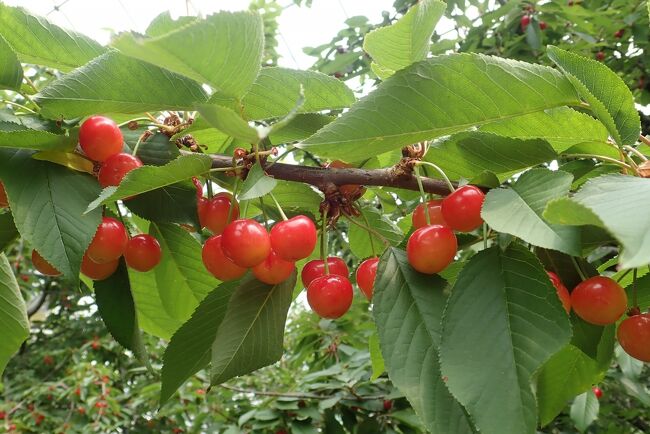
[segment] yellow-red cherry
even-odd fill
[[[129,172],[142,166],[143,164],[139,158],[130,154],[124,153],[119,153],[108,157],[101,166],[98,175],[99,184],[104,188],[110,186],[118,186],[122,180]]]
[[[409,238],[406,249],[409,262],[414,269],[422,273],[429,274],[435,274],[445,269],[453,260],[457,251],[457,241],[453,232],[449,227],[438,225],[429,225],[415,231]]]
[[[650,363],[650,312],[629,317],[622,321],[619,326],[617,332],[617,338],[624,351],[632,357],[643,362]]]
[[[271,251],[271,245],[269,236],[264,227],[253,219],[241,219],[234,221],[226,226],[222,234],[221,244],[224,254],[234,262],[238,266],[247,268],[256,266],[267,258]]]
[[[299,215],[287,220],[276,223],[272,228],[270,232],[270,239],[273,250],[282,258],[288,261],[296,261],[310,256],[316,246],[318,237],[316,227],[311,219],[303,215]]]
[[[428,210],[431,225],[436,224],[444,226],[448,226],[443,217],[441,207],[442,199],[434,199],[427,202],[426,206]],[[419,204],[414,211],[412,217],[412,224],[415,229],[418,229],[427,225],[425,213],[425,208],[424,204]]]
[[[146,272],[154,268],[160,263],[162,256],[161,246],[156,238],[147,234],[140,234],[133,237],[128,241],[124,255],[126,263],[129,267],[137,271]]]
[[[257,280],[270,285],[281,283],[290,277],[295,268],[294,262],[285,260],[281,257],[273,250],[272,250],[268,257],[262,262],[252,268],[252,271]]]
[[[9,206],[9,204],[7,196],[6,191],[2,182],[0,182],[0,208],[4,208]]]
[[[338,275],[330,274],[316,278],[310,283],[307,289],[307,299],[309,304],[313,311],[323,318],[334,319],[339,318],[348,311],[352,303],[353,297],[353,288],[348,278]]]
[[[93,280],[103,280],[109,277],[116,271],[119,264],[119,258],[112,261],[100,264],[93,261],[85,254],[82,259],[81,267],[81,271],[84,275]]]
[[[583,281],[575,287],[571,293],[571,305],[574,311],[579,317],[588,322],[597,325],[606,325],[615,323],[625,312],[627,307],[627,296],[624,289],[613,279],[603,276],[595,276]]]
[[[97,230],[94,237],[89,246],[86,253],[91,260],[99,264],[111,262],[118,259],[124,254],[128,241],[128,237],[127,232],[123,224],[114,218],[107,217],[103,217],[102,221]]]
[[[215,195],[210,199],[202,198],[198,199],[198,213],[201,226],[206,228],[216,235],[222,234],[225,228],[228,224],[228,217],[232,203],[233,209],[230,220],[232,221],[239,218],[239,207],[237,201],[233,199],[231,194],[226,192],[222,192]]]
[[[304,266],[301,272],[301,279],[305,288],[307,288],[311,282],[317,278],[325,275],[325,262],[321,258],[307,262]],[[347,265],[341,258],[335,257],[328,257],[327,262],[329,270],[329,274],[339,275],[348,278],[349,272]]]
[[[221,235],[216,235],[209,238],[205,243],[202,250],[202,259],[206,268],[213,276],[222,281],[226,281],[238,279],[246,273],[247,269],[237,265],[224,254],[221,245]]]
[[[111,156],[121,152],[123,148],[123,136],[117,124],[111,119],[101,116],[92,116],[82,123],[79,132],[79,142],[82,149],[87,156],[91,159],[99,162],[103,162]]]
[[[62,273],[54,267],[47,261],[34,249],[31,256],[33,266],[35,267],[37,271],[44,275],[51,276],[58,276]]]
[[[483,220],[481,216],[481,209],[486,196],[477,186],[467,185],[459,188],[443,199],[441,206],[442,215],[445,221],[452,229],[463,232],[470,232],[478,228],[483,224]]]
[[[553,272],[547,271],[547,275],[548,275],[553,285],[556,289],[557,294],[567,314],[570,313],[571,307],[571,298],[570,293],[557,274]]]
[[[356,270],[356,278],[357,284],[368,300],[372,299],[373,292],[379,258],[370,258],[363,261]]]

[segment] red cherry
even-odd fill
[[[542,31],[546,29],[547,27],[547,23],[544,21],[539,21],[539,26]]]
[[[620,344],[627,354],[638,360],[645,362],[650,363],[650,312],[629,317],[622,321],[619,326],[617,332],[617,337]]]
[[[35,250],[33,249],[31,259],[32,257],[32,263],[36,269],[42,274],[49,276],[57,276],[62,274],[48,262]]]
[[[91,344],[91,348],[94,350],[98,350],[101,346],[99,342],[95,340],[93,340]]]
[[[6,416],[6,412],[2,411],[0,411],[0,420],[5,420]]]
[[[353,297],[353,289],[351,284],[347,278],[342,276],[330,274],[316,278],[309,284],[307,291],[307,300],[313,311],[323,318],[334,319],[339,318],[348,311],[352,303]]]
[[[301,272],[301,279],[305,288],[307,288],[311,282],[317,278],[325,275],[325,265],[323,260],[317,259],[318,260],[313,260],[306,263]],[[348,268],[345,262],[341,259],[337,257],[328,257],[327,261],[330,274],[339,275],[347,278],[349,274]]]
[[[198,213],[201,226],[206,228],[211,231],[214,235],[221,235],[228,223],[228,216],[232,200],[232,195],[226,192],[222,192],[217,194],[210,199],[198,200]],[[238,219],[239,215],[239,208],[238,204],[235,200],[231,217],[231,221]]]
[[[625,313],[627,306],[627,296],[623,288],[615,281],[607,277],[601,276],[596,276],[583,281],[575,287],[571,294],[571,304],[576,314],[584,320],[590,323],[598,325],[606,325],[614,323]]]
[[[442,200],[440,199],[434,199],[427,202],[427,206],[431,225],[435,224],[444,226],[448,226],[443,217],[441,208]],[[413,228],[418,229],[427,225],[426,218],[424,211],[424,204],[419,204],[414,211],[412,217]]]
[[[466,185],[459,188],[443,199],[441,207],[444,219],[452,229],[463,232],[470,232],[481,226],[483,222],[481,215],[481,210],[485,197],[484,193],[477,187],[470,185]]]
[[[9,206],[9,204],[7,196],[6,191],[2,182],[0,182],[0,208],[4,208]]]
[[[123,147],[123,136],[117,124],[111,119],[101,116],[92,116],[82,123],[79,132],[79,142],[82,149],[89,158],[96,161],[103,162],[111,156],[122,151]]]
[[[16,426],[15,424],[10,424],[8,428],[8,431],[15,431],[17,427]]]
[[[130,154],[124,153],[119,153],[109,157],[102,165],[98,174],[98,180],[100,185],[104,188],[110,186],[118,186],[127,173],[142,166],[143,164],[139,158]]]
[[[438,225],[430,225],[416,230],[409,238],[407,245],[407,253],[408,261],[414,269],[422,273],[429,274],[434,274],[439,272],[446,268],[453,260],[457,251],[457,241],[453,232],[450,228]]]
[[[252,268],[252,271],[257,280],[270,285],[274,285],[284,281],[290,277],[295,268],[294,262],[283,260],[273,249],[268,257],[262,262]]]
[[[602,61],[605,60],[606,55],[605,54],[603,51],[598,51],[595,56],[598,61]]]
[[[222,281],[227,281],[237,279],[243,276],[247,270],[237,265],[224,254],[221,246],[222,238],[221,234],[209,238],[204,245],[202,251],[202,259],[206,269],[218,279]]]
[[[567,314],[570,313],[571,307],[571,297],[565,285],[561,281],[558,275],[552,272],[546,271],[552,283],[556,289],[557,294]]]
[[[531,19],[532,18],[528,15],[523,15],[525,16],[522,16],[520,21],[521,29],[524,30],[525,30],[530,23]]]
[[[273,250],[283,259],[290,261],[296,261],[308,257],[313,251],[317,242],[317,230],[312,220],[303,215],[299,215],[288,220],[280,222],[274,225],[270,232],[270,239]]]
[[[593,387],[592,390],[597,399],[600,399],[603,395],[603,394],[602,390],[598,387]]]
[[[104,217],[96,232],[96,233],[88,248],[86,253],[92,261],[99,264],[111,262],[117,259],[124,254],[128,241],[128,237],[127,232],[123,224],[115,219],[108,217]]]
[[[373,292],[379,258],[371,258],[362,262],[356,270],[356,276],[357,284],[368,300],[372,299]]]
[[[54,364],[54,359],[52,356],[48,355],[47,355],[43,357],[43,363],[46,365],[50,366]]]
[[[96,263],[90,259],[87,255],[83,255],[81,266],[81,271],[84,275],[93,280],[103,280],[107,278],[115,272],[119,264],[119,260],[117,259],[113,261],[105,263],[100,264]]]
[[[264,227],[257,222],[251,219],[241,219],[234,221],[226,226],[222,234],[221,244],[224,254],[234,262],[237,266],[249,268],[257,265],[266,259],[269,255],[271,251],[271,244],[269,236]]]
[[[625,29],[619,29],[614,33],[614,37],[617,38],[622,38],[625,32]]]
[[[161,259],[162,254],[160,245],[156,238],[150,235],[144,234],[140,234],[131,238],[127,244],[124,256],[125,256],[126,264],[131,268],[137,271],[146,272],[157,266]]]
[[[383,403],[383,407],[385,411],[389,411],[392,409],[393,405],[393,401],[391,400],[384,400]]]

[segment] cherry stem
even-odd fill
[[[421,196],[422,204],[424,208],[424,212],[426,224],[429,225],[431,224],[428,209],[426,193],[425,193],[418,167],[414,165],[414,172]]]
[[[442,177],[447,184],[451,193],[455,192],[455,188],[450,180],[442,169],[434,163],[426,161],[417,161],[416,164],[419,165],[423,165],[430,166],[436,170]]]
[[[132,119],[126,121],[119,124],[118,125],[119,128],[126,126],[132,122],[145,121],[151,121],[151,119],[147,117],[140,117]]]
[[[243,205],[242,214],[244,218],[246,217],[250,200],[247,200],[243,202]]]
[[[115,206],[117,213],[119,219],[125,228],[128,238],[131,238],[131,232],[128,225],[127,224],[124,219],[124,217],[122,213],[120,208],[120,204],[117,202],[114,204],[117,206]]]
[[[487,249],[488,248],[488,244],[489,228],[486,222],[484,222],[483,225],[483,245],[484,249]]]
[[[377,257],[376,251],[374,245],[373,235],[371,231],[367,231],[369,238],[369,239],[371,250],[373,257]],[[370,225],[366,216],[361,211],[361,216],[363,217],[366,227],[370,227]]]
[[[263,216],[264,220],[264,224],[268,233],[269,230],[269,228],[268,217],[265,208],[263,198],[261,195],[259,198],[260,206]]]
[[[213,195],[212,183],[209,177],[206,177],[206,182],[208,197],[208,198],[212,199]]]
[[[235,178],[235,182],[233,187],[231,204],[230,204],[228,213],[227,222],[228,223],[232,222],[231,221],[234,207],[234,201],[235,201],[239,186],[239,178]]]
[[[577,272],[581,279],[582,281],[587,280],[587,278],[578,263],[575,257],[571,256],[571,260]]]
[[[639,140],[643,143],[650,146],[650,139],[642,135],[640,135]]]
[[[141,134],[143,135],[140,135],[133,149],[132,154],[135,157],[142,141],[145,136],[145,133]]]
[[[210,173],[215,172],[233,172],[241,170],[244,167],[240,166],[232,166],[234,167],[220,168],[214,168],[209,170]]]
[[[10,105],[12,105],[27,111],[33,114],[37,114],[37,112],[25,106],[15,102],[7,100],[3,100],[0,102]]]
[[[633,270],[633,275],[632,294],[632,298],[633,308],[639,308],[637,294],[637,270],[635,267]]]
[[[375,230],[365,225],[346,215],[347,220],[356,225],[364,229],[377,237],[388,247],[390,247],[390,242],[381,234]]]
[[[633,167],[626,163],[621,161],[614,158],[603,156],[591,154],[583,154],[577,153],[579,154],[563,154],[562,156],[566,158],[577,158],[575,159],[586,158],[595,159],[600,161],[607,162],[618,165],[627,169],[633,170]]]
[[[270,191],[269,194],[276,206],[281,216],[284,221],[287,221],[288,219],[281,206],[274,196]]]
[[[321,215],[322,219],[321,230],[321,244],[320,248],[321,258],[323,260],[325,272],[325,275],[330,275],[329,268],[327,257],[327,247],[328,243],[327,232],[327,221],[326,214],[324,211]]]
[[[648,161],[648,158],[642,153],[633,147],[628,145],[626,145],[622,147],[624,148],[624,149],[632,153],[638,157],[643,161]]]

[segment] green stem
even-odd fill
[[[631,166],[626,163],[616,159],[609,157],[590,154],[563,154],[562,156],[566,158],[577,158],[575,159],[584,158],[589,158],[618,165],[627,169],[633,170],[632,166]]]
[[[633,270],[633,277],[632,298],[632,303],[633,303],[632,307],[638,308],[639,307],[638,303],[637,292],[637,270],[635,267]]]
[[[416,179],[421,196],[422,204],[424,208],[424,212],[426,224],[429,225],[431,224],[430,217],[428,210],[427,197],[425,192],[423,186],[420,173],[418,167],[414,165],[414,171]]]
[[[447,184],[449,188],[450,192],[454,192],[455,188],[445,173],[440,167],[433,163],[426,161],[419,161],[415,163],[419,165],[424,165],[433,167],[442,177]]]
[[[282,208],[277,200],[273,194],[269,192],[269,194],[276,206],[281,216],[284,221],[288,220],[288,219]]]
[[[142,142],[145,135],[146,134],[141,134],[143,135],[140,135],[133,149],[132,155],[135,156],[136,156],[138,150]]]
[[[373,235],[371,231],[367,231],[369,238],[370,245],[372,254],[373,257],[377,257],[376,251],[374,245]],[[366,227],[370,227],[370,225],[367,218],[362,212],[361,215],[363,217]]]
[[[248,208],[248,207],[250,200],[247,200],[243,202],[242,216],[245,218],[247,214]]]
[[[238,190],[239,186],[239,178],[235,178],[235,183],[233,187],[232,196],[231,206],[229,208],[227,220],[228,223],[232,222],[231,221],[234,207],[233,205],[236,200]]]
[[[488,240],[489,230],[488,226],[486,222],[484,222],[483,225],[483,245],[484,249],[487,249],[488,247]]]
[[[139,117],[137,118],[131,119],[124,122],[118,124],[118,127],[120,127],[126,126],[130,123],[136,121],[134,122],[145,121],[151,122],[151,119],[147,117]]]
[[[33,114],[37,114],[37,112],[23,105],[12,101],[6,100],[2,100],[3,103],[10,105],[12,105],[27,111]]]
[[[264,223],[267,231],[269,231],[268,217],[265,208],[263,198],[262,196],[259,197],[260,207],[263,215],[264,221]]]
[[[362,228],[372,234],[376,236],[388,247],[390,246],[390,243],[385,237],[375,230],[363,224],[348,216],[346,216],[347,220],[356,225]]]
[[[325,271],[325,275],[330,275],[329,268],[327,258],[327,246],[328,242],[327,235],[327,218],[325,213],[322,213],[321,236],[321,244],[320,248],[321,258],[323,260],[324,264]]]
[[[205,179],[207,190],[209,200],[210,199],[213,197],[213,192],[212,183],[210,178],[209,176],[205,178]]]
[[[127,232],[128,237],[131,238],[131,232],[129,228],[129,227],[125,221],[122,213],[120,209],[120,206],[118,202],[117,203],[116,201],[115,206],[119,219],[125,228]]]
[[[571,260],[575,268],[581,279],[582,281],[587,280],[587,278],[579,265],[575,257],[571,256]]]
[[[235,167],[217,168],[213,168],[209,170],[210,173],[215,172],[235,172],[240,170],[244,167],[240,166]]]
[[[648,161],[648,159],[644,154],[640,152],[636,149],[631,146],[627,145],[626,145],[622,147],[624,148],[624,149],[632,153],[638,157],[643,161]]]

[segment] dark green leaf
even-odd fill
[[[0,373],[1,375],[9,360],[29,335],[30,326],[27,316],[26,307],[11,267],[7,258],[4,253],[0,253],[0,310],[2,313],[0,316],[0,327],[2,330],[2,339],[0,339]]]
[[[189,181],[181,183],[177,183],[148,192],[137,195],[135,198],[124,201],[124,204],[135,214],[147,220],[159,223],[175,223],[191,225],[198,229],[199,225],[197,210],[196,188]]]
[[[8,212],[0,213],[0,252],[5,250],[18,236],[19,234],[14,223],[12,214]]]

